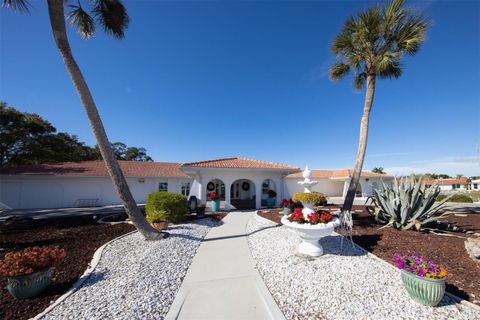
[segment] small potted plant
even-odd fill
[[[293,203],[292,199],[287,200],[286,198],[283,198],[281,203],[282,213],[285,215],[287,215],[291,213],[295,206],[294,201]]]
[[[206,206],[203,204],[199,204],[201,205],[198,205],[196,210],[197,216],[197,218],[203,218],[205,213]]]
[[[394,255],[393,259],[400,270],[403,283],[410,297],[415,301],[421,304],[429,306],[436,306],[442,299],[445,293],[446,276],[446,272],[443,266],[436,265],[431,261],[415,255]]]
[[[273,190],[269,189],[267,193],[268,193],[268,198],[266,199],[266,203],[268,208],[273,208],[275,204],[275,199],[277,195],[277,193]]]
[[[212,212],[216,212],[219,211],[220,207],[220,196],[215,192],[211,192],[209,195],[209,197],[212,202]]]
[[[167,220],[168,214],[168,212],[164,210],[153,210],[148,212],[146,216],[146,220],[156,229],[160,231],[165,230],[168,228],[169,221]]]
[[[66,255],[65,250],[57,246],[49,247],[40,247],[36,246],[26,248],[22,250],[10,252],[6,253],[4,257],[0,262],[0,277],[7,277],[7,289],[14,298],[21,299],[32,297],[38,295],[47,287],[51,280],[53,274],[54,268],[62,262]]]

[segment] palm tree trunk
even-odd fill
[[[364,104],[364,109],[361,121],[359,143],[356,160],[352,175],[347,193],[342,209],[342,211],[351,211],[353,204],[363,165],[367,145],[368,133],[369,121],[369,117],[374,97],[375,87],[375,75],[367,75],[367,86]]]
[[[164,235],[160,233],[148,224],[143,215],[137,206],[113,152],[91,93],[79,68],[72,54],[70,46],[67,38],[64,14],[63,0],[48,0],[48,7],[51,25],[55,41],[63,59],[65,65],[80,98],[88,117],[99,148],[109,174],[125,208],[127,214],[135,226],[147,240],[161,239]]]

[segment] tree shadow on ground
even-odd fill
[[[248,233],[242,234],[230,235],[228,236],[216,237],[202,240],[206,242],[211,241],[223,240],[237,238],[247,237],[258,232],[264,231],[264,230],[268,229],[281,227],[281,225],[273,225],[271,226],[267,226]]]
[[[337,255],[342,256],[361,256],[368,255],[366,251],[358,246],[353,244],[350,240],[344,237],[337,235],[332,235],[321,238],[319,242],[322,246],[325,254]],[[343,241],[343,249],[342,246],[342,239]]]

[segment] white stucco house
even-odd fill
[[[213,191],[220,193],[223,208],[227,210],[238,208],[260,208],[265,206],[268,190],[274,190],[277,194],[276,200],[277,206],[283,198],[289,198],[295,193],[304,189],[297,183],[303,179],[300,168],[293,166],[238,157],[184,163],[119,161],[120,165],[135,199],[139,203],[144,203],[148,194],[154,191],[166,191],[180,193],[188,197],[194,195],[202,203],[208,204],[208,194]],[[0,169],[0,203],[9,208],[54,208],[111,205],[121,204],[105,167],[103,161],[88,161],[86,162],[10,167]],[[312,179],[320,182],[312,188],[330,197],[345,197],[352,171],[351,170],[312,170]],[[371,195],[374,188],[381,188],[381,180],[390,185],[395,177],[363,171],[357,196],[364,197]]]
[[[458,191],[475,190],[479,190],[479,180],[473,180],[466,178],[449,178],[445,179],[425,180],[424,183],[430,185],[437,184],[442,191]]]

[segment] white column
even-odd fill
[[[261,208],[261,204],[262,186],[262,182],[254,181],[256,194],[256,209],[260,209]]]
[[[232,209],[231,202],[231,187],[232,183],[229,181],[224,181],[225,189],[225,210],[230,210]]]

